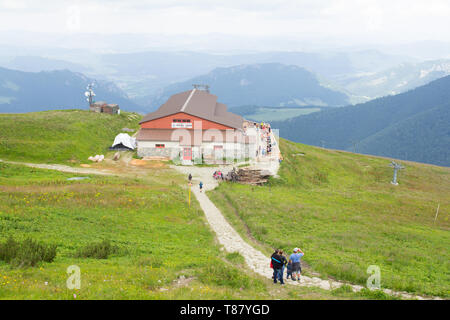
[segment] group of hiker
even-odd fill
[[[219,179],[224,180],[224,177],[223,172],[219,171],[214,171],[213,176],[214,179],[219,180]]]
[[[258,149],[256,151],[256,156],[260,155],[263,156],[270,155],[272,151],[272,147],[271,134],[270,136],[271,129],[270,124],[266,124],[262,122],[260,125],[257,125],[257,128],[261,130],[260,137],[262,145],[259,145]],[[275,146],[276,142],[274,142]]]
[[[192,184],[192,175],[189,173],[188,177],[189,185],[190,187]],[[200,180],[199,185],[200,192],[202,192],[203,186],[203,182],[201,181]]]
[[[285,256],[283,250],[277,248],[272,255],[270,265],[273,270],[273,279],[274,283],[280,282],[280,284],[284,285],[284,271],[286,268],[287,272],[286,279],[290,278],[294,281],[300,281],[301,269],[301,265],[300,261],[304,254],[301,249],[297,248],[293,248],[293,253],[289,257],[289,261]]]

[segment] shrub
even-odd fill
[[[366,288],[365,288],[360,291],[360,293],[361,295],[369,299],[378,300],[400,300],[400,298],[398,297],[387,294],[384,292],[380,290],[370,290]]]
[[[110,254],[118,252],[118,247],[111,245],[110,240],[104,240],[101,242],[89,243],[85,246],[79,249],[75,255],[75,257],[80,258],[90,258],[103,259],[107,259]]]
[[[337,296],[348,293],[352,293],[353,291],[351,286],[346,284],[345,284],[340,287],[331,291],[332,294]]]
[[[3,243],[0,243],[0,259],[17,267],[23,267],[34,266],[38,263],[43,261],[46,262],[52,262],[56,256],[56,245],[48,245],[40,243],[30,238],[25,239],[21,242],[16,240],[11,236]]]

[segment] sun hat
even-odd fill
[[[298,248],[294,248],[293,251],[293,252],[297,252],[299,249]]]

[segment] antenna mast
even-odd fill
[[[88,101],[90,106],[92,105],[94,101],[93,101],[95,94],[93,90],[94,83],[90,83],[87,87],[87,91],[84,93],[87,98],[86,101]]]

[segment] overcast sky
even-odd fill
[[[173,35],[201,35],[215,33],[244,36],[295,37],[300,39],[323,38],[333,38],[345,41],[363,41],[377,43],[387,43],[432,40],[450,42],[450,0],[258,0],[110,0],[82,0],[74,1],[60,0],[56,1],[42,0],[0,0],[0,31],[20,30],[71,34],[76,33],[104,33],[108,34],[129,33],[143,33]]]

